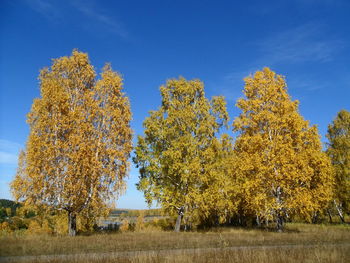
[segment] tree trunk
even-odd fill
[[[279,212],[276,217],[276,228],[277,232],[281,232],[283,231],[284,223],[283,217]]]
[[[332,223],[332,215],[330,209],[327,209],[327,213],[329,217],[329,223]]]
[[[258,215],[256,215],[256,223],[259,228],[261,227],[261,224],[260,219]]]
[[[69,236],[75,236],[76,234],[76,214],[72,212],[68,212],[68,226]]]
[[[184,212],[184,208],[182,206],[178,211],[178,215],[175,226],[174,230],[175,232],[179,232],[180,231],[181,223],[183,216]]]
[[[334,201],[335,206],[337,210],[337,211],[342,223],[346,223],[345,222],[342,209],[341,205],[338,205],[335,199]]]
[[[278,208],[275,212],[276,214],[276,228],[277,232],[282,232],[283,230],[284,223],[284,219],[282,213],[282,208]],[[282,190],[280,186],[279,185],[276,189],[276,194],[275,192],[276,198],[276,203],[281,207],[282,201],[281,197],[282,193]]]
[[[312,218],[312,222],[313,224],[317,224],[318,223],[319,213],[318,212],[314,212]]]

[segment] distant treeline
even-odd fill
[[[59,235],[67,233],[68,229],[67,220],[67,215],[65,211],[58,211],[53,208],[43,207],[27,206],[19,202],[5,199],[0,199],[0,235],[13,232],[18,232],[28,234],[52,234]],[[162,209],[146,209],[142,210],[126,209],[113,209],[103,217],[117,217],[118,222],[122,222],[121,231],[137,231],[146,228],[150,229],[167,230],[171,229],[174,222],[174,218],[162,217]],[[77,230],[80,232],[86,232],[101,231],[100,227],[97,223],[97,217],[87,217],[79,216],[77,219]],[[113,228],[113,230],[117,230],[119,228]],[[130,217],[138,219],[130,219]]]
[[[143,217],[152,216],[160,216],[164,215],[164,212],[160,209],[112,209],[110,213],[109,212],[109,216],[116,217],[114,216],[123,217],[132,217],[145,216]],[[6,199],[0,199],[0,222],[4,222],[5,218],[10,217],[17,216],[17,209],[18,209],[24,206],[21,203]],[[34,210],[31,215],[33,216],[35,215]]]
[[[21,205],[20,203],[5,199],[0,199],[0,222],[2,222],[7,218],[15,215],[16,213],[16,209],[20,207],[21,207]]]
[[[141,210],[131,209],[113,209],[110,214],[110,216],[117,216],[121,217],[125,216],[136,217],[141,215],[146,217],[149,216],[162,216],[163,214],[162,209],[145,209]]]

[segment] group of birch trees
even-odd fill
[[[150,112],[144,123],[145,131],[143,136],[139,136],[133,160],[140,169],[140,181],[137,187],[144,192],[147,202],[157,201],[163,208],[178,214],[175,230],[179,231],[182,218],[185,226],[189,226],[194,222],[211,225],[236,222],[244,225],[248,219],[253,219],[257,225],[274,223],[278,231],[282,230],[285,221],[297,216],[309,221],[328,209],[333,199],[339,209],[348,201],[343,198],[334,196],[336,188],[339,195],[349,196],[349,123],[345,125],[347,137],[339,143],[348,149],[346,160],[345,168],[338,168],[339,175],[335,176],[331,160],[323,150],[316,126],[312,126],[298,113],[298,101],[292,101],[288,94],[285,79],[267,68],[245,78],[244,97],[238,100],[236,105],[241,111],[240,115],[234,119],[232,126],[235,139],[220,129],[230,124],[226,108],[226,103],[224,97],[214,97],[211,101],[205,97],[203,83],[198,80],[188,81],[182,78],[171,80],[160,88],[162,99],[161,105],[158,110]],[[332,147],[339,149],[333,141],[330,145],[328,152],[334,161],[337,150],[331,151]],[[339,186],[335,188],[335,178]],[[342,182],[347,179],[347,186]]]
[[[343,109],[329,127],[328,137],[329,141],[328,149],[324,153],[316,126],[311,126],[298,112],[298,101],[292,101],[288,94],[285,79],[267,68],[245,78],[244,97],[238,100],[236,105],[241,111],[240,115],[230,122],[224,97],[220,96],[209,99],[205,96],[204,85],[200,80],[170,79],[160,89],[162,101],[158,109],[150,112],[144,123],[144,134],[138,137],[133,156],[133,161],[140,171],[140,180],[136,187],[144,193],[146,201],[151,205],[154,201],[169,213],[177,215],[175,231],[195,225],[211,225],[237,223],[243,224],[252,217],[257,225],[273,223],[279,231],[283,229],[284,222],[296,216],[309,220],[326,211],[330,214],[334,206],[344,221],[344,213],[349,212],[350,172],[350,114]],[[122,77],[106,64],[99,79],[86,54],[74,50],[71,56],[53,60],[52,67],[41,70],[40,79],[41,98],[35,99],[28,117],[30,132],[25,149],[20,155],[18,171],[11,186],[15,197],[26,204],[37,205],[51,209],[67,211],[70,235],[76,235],[76,215],[83,215],[88,218],[97,217],[125,188],[125,180],[129,167],[128,159],[132,150],[131,110],[128,98],[122,91]]]

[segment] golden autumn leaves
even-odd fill
[[[306,218],[321,210],[332,199],[334,178],[330,160],[322,151],[320,139],[316,128],[310,125],[298,114],[298,102],[293,102],[288,95],[284,78],[266,68],[245,79],[244,98],[236,102],[242,113],[233,121],[233,130],[239,134],[235,141],[223,130],[228,127],[229,120],[224,97],[215,97],[210,100],[205,97],[204,86],[199,80],[173,79],[160,88],[162,99],[161,106],[144,120],[144,136],[139,136],[133,161],[140,170],[138,189],[143,191],[148,204],[157,201],[166,211],[179,214],[175,229],[179,230],[183,220],[186,227],[196,224],[213,224],[229,222],[234,218],[255,217],[258,223],[275,221],[278,229],[282,228],[284,220],[296,213]],[[69,217],[70,235],[75,235],[75,215],[97,216],[110,200],[124,189],[124,179],[127,174],[129,165],[128,160],[132,150],[131,111],[128,99],[122,91],[122,78],[108,65],[104,67],[99,80],[86,55],[74,50],[72,56],[55,59],[51,68],[42,70],[40,76],[41,98],[35,100],[28,116],[30,132],[25,151],[20,155],[18,172],[12,184],[13,192],[16,198],[31,204],[39,204],[67,211]]]
[[[340,218],[343,223],[345,222],[344,213],[349,212],[350,210],[350,112],[345,110],[341,110],[337,115],[333,123],[328,126],[328,130],[327,137],[329,141],[328,148],[326,152],[331,159],[335,172],[335,198],[333,201],[335,207]]]
[[[75,235],[76,229],[76,218],[78,214],[96,215],[105,207],[105,203],[114,199],[114,195],[124,190],[124,180],[129,168],[128,158],[132,149],[132,132],[130,126],[131,114],[129,101],[122,91],[122,80],[119,74],[115,73],[108,64],[104,67],[100,79],[96,81],[96,74],[93,66],[89,64],[88,55],[74,50],[72,56],[55,59],[50,69],[42,69],[40,76],[41,98],[35,100],[28,116],[28,122],[30,126],[30,132],[25,151],[21,156],[19,169],[15,179],[12,184],[13,193],[16,198],[28,202],[67,211],[69,218],[69,231],[71,235]]]
[[[212,102],[205,98],[203,82],[198,81],[187,81],[183,79],[168,81],[166,85],[161,87],[162,103],[158,111],[152,111],[144,123],[145,136],[140,136],[136,147],[134,161],[140,169],[140,182],[137,187],[143,191],[148,202],[156,201],[169,211],[178,213],[178,219],[175,230],[180,230],[180,223],[183,217],[187,226],[193,223],[208,225],[227,222],[236,217],[256,218],[257,223],[275,221],[278,230],[282,229],[284,220],[296,213],[304,217],[308,217],[321,210],[331,199],[333,191],[333,175],[330,161],[323,151],[316,127],[309,127],[308,122],[303,119],[298,112],[298,102],[293,102],[288,95],[284,78],[266,68],[245,79],[244,98],[238,100],[237,105],[243,112],[233,121],[233,130],[239,134],[234,143],[228,134],[220,133],[220,129],[229,122],[225,100],[221,97],[212,98]]]
[[[333,186],[333,177],[331,164],[326,154],[322,152],[322,147],[316,127],[310,127],[298,112],[298,102],[293,102],[287,93],[284,79],[267,68],[257,73],[252,77],[245,78],[246,85],[244,91],[246,98],[238,100],[237,106],[243,111],[233,122],[234,130],[240,132],[235,143],[235,154],[239,164],[236,175],[237,177],[245,178],[242,186],[244,193],[245,210],[255,215],[260,220],[276,220],[278,230],[282,229],[283,220],[292,214],[296,213],[307,217],[318,211],[322,210],[332,196]]]
[[[140,169],[140,182],[137,187],[145,193],[146,200],[150,203],[155,200],[165,209],[172,212],[176,211],[180,216],[174,230],[179,231],[182,215],[186,215],[184,219],[189,220],[187,215],[192,215],[201,209],[205,213],[212,208],[205,204],[203,199],[205,191],[212,190],[220,184],[225,182],[220,179],[219,159],[221,154],[221,143],[226,140],[225,137],[217,138],[220,128],[228,123],[228,115],[226,109],[226,103],[223,97],[214,97],[210,102],[204,95],[203,83],[197,80],[188,81],[183,78],[177,80],[169,80],[166,85],[161,87],[162,102],[159,110],[151,112],[149,117],[144,121],[145,137],[140,136],[135,151],[134,161]],[[208,200],[214,197],[207,191]],[[218,185],[213,186],[214,180]]]

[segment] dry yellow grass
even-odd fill
[[[207,262],[298,262],[345,262],[350,256],[350,227],[342,225],[336,226],[289,224],[285,233],[278,233],[261,230],[251,230],[231,228],[223,228],[205,232],[190,232],[184,233],[162,232],[150,232],[102,234],[88,236],[66,237],[40,236],[8,236],[0,238],[0,256],[23,256],[15,259],[19,261],[27,257],[26,262],[61,262],[64,258],[65,262]],[[48,257],[35,258],[30,255],[52,255]],[[53,255],[69,255],[65,258],[53,256]],[[10,260],[16,258],[6,258]],[[84,255],[89,252],[88,256]]]

